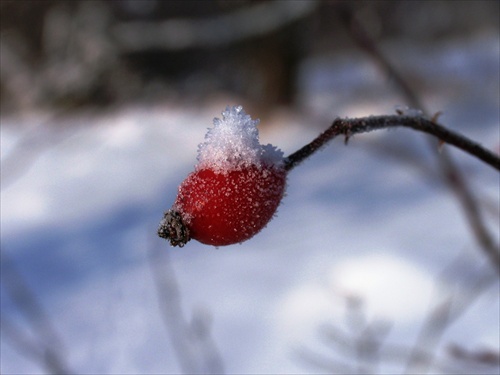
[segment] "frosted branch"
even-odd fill
[[[450,144],[466,152],[498,170],[500,170],[500,157],[477,143],[458,133],[456,133],[424,117],[418,116],[388,115],[390,116],[373,116],[360,118],[344,119],[337,118],[330,127],[311,142],[289,156],[285,160],[285,168],[288,172],[311,155],[332,139],[339,135],[344,135],[346,139],[355,134],[369,132],[375,130],[402,126],[433,135],[444,143]]]
[[[499,247],[483,221],[479,204],[467,180],[456,166],[453,160],[445,150],[435,159],[437,159],[441,171],[442,178],[450,190],[456,197],[465,214],[465,217],[477,242],[488,257],[499,273],[500,271],[500,256]],[[386,74],[393,82],[406,99],[407,104],[414,108],[418,108],[428,115],[424,105],[418,94],[409,83],[404,75],[399,72],[379,47],[365,26],[356,16],[351,6],[339,6],[337,10],[339,11],[341,21],[345,24],[346,28],[359,48],[368,54]],[[431,147],[435,147],[432,143]]]

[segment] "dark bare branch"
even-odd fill
[[[406,127],[435,136],[442,141],[461,149],[500,171],[500,157],[473,141],[460,134],[454,132],[421,116],[414,116],[390,115],[388,116],[376,116],[348,119],[336,119],[328,129],[311,142],[286,158],[285,164],[288,171],[292,169],[332,139],[339,135],[343,135],[348,138],[354,134],[395,127]]]
[[[442,173],[443,180],[456,197],[462,209],[476,241],[484,253],[490,260],[495,268],[500,272],[500,262],[499,247],[484,222],[478,202],[467,180],[462,174],[445,148],[441,154],[434,153]],[[429,114],[419,96],[403,75],[398,71],[379,47],[363,24],[358,19],[351,6],[347,5],[342,5],[338,7],[340,19],[345,25],[351,36],[358,47],[369,55],[394,83],[406,100],[409,106],[422,110],[425,115]],[[431,148],[435,147],[434,142],[429,142]]]

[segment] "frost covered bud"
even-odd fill
[[[193,171],[180,185],[178,195],[172,209],[166,212],[158,230],[159,236],[168,239],[173,246],[183,246],[191,237],[208,245],[221,246],[242,242],[252,237],[265,227],[274,215],[284,194],[286,182],[286,174],[283,161],[283,152],[271,145],[260,145],[257,128],[258,120],[252,120],[243,110],[241,106],[226,107],[221,119],[214,119],[214,127],[208,131],[204,142],[199,146],[198,163]]]

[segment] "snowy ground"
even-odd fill
[[[339,138],[290,174],[286,196],[276,217],[262,233],[242,244],[217,249],[192,241],[181,249],[173,249],[154,235],[163,211],[172,205],[178,184],[192,170],[198,146],[211,122],[228,105],[239,104],[230,98],[198,108],[170,104],[132,107],[101,113],[53,119],[41,113],[2,118],[1,137],[2,167],[1,223],[2,253],[13,261],[41,302],[63,342],[61,352],[72,372],[89,374],[176,373],[183,371],[170,338],[174,331],[176,344],[188,341],[174,315],[166,318],[175,328],[167,329],[161,316],[149,257],[154,256],[155,265],[177,279],[184,317],[190,325],[210,325],[212,344],[200,343],[200,338],[184,351],[192,371],[218,370],[217,352],[227,373],[308,373],[325,371],[305,358],[312,355],[343,363],[358,363],[360,359],[324,338],[327,324],[355,334],[362,328],[346,302],[360,297],[367,321],[390,327],[384,342],[410,349],[435,302],[490,271],[470,233],[457,202],[448,190],[410,163],[400,161],[383,151],[389,144],[417,152],[430,161],[427,142],[407,129],[355,136],[346,148]],[[402,65],[409,66],[424,80],[420,89],[431,110],[443,110],[442,122],[499,151],[499,36],[486,35],[411,54],[408,47],[388,46]],[[331,60],[313,59],[303,67],[301,109],[320,118],[392,113],[401,100],[364,56],[349,55]],[[483,289],[469,309],[446,330],[436,349],[440,363],[450,364],[447,348],[455,343],[469,350],[500,350],[499,285],[496,279]],[[314,137],[329,122],[308,124],[303,116],[286,115],[269,118],[269,126],[262,125],[261,143],[273,143],[289,154]],[[500,200],[498,173],[459,151],[451,150],[478,196],[489,201],[496,210]],[[21,353],[2,333],[1,370],[3,374],[44,373],[40,363]],[[1,314],[29,335],[36,335],[2,284]],[[394,354],[377,367],[379,372],[401,372],[408,357]],[[487,220],[498,242],[498,211]],[[495,373],[499,367],[478,366],[468,372]],[[170,312],[175,311],[175,292],[167,291],[173,300],[165,302]],[[448,372],[450,367],[436,367],[434,372]],[[26,167],[20,175],[15,174],[25,161]],[[15,148],[21,138],[26,146]],[[453,272],[442,273],[453,264]],[[338,372],[349,371],[338,364]],[[9,155],[17,155],[15,164]]]

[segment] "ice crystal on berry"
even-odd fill
[[[240,169],[251,165],[260,166],[264,163],[277,165],[283,162],[283,152],[270,144],[266,145],[260,145],[259,140],[259,133],[257,127],[259,120],[252,120],[250,116],[246,114],[241,106],[227,107],[222,113],[222,119],[214,118],[214,127],[210,129],[205,137],[205,142],[199,145],[198,154],[198,162],[197,169],[202,169],[209,168],[215,171],[223,173],[231,170]]]
[[[172,246],[182,246],[192,238],[209,245],[222,246],[243,242],[261,231],[274,216],[284,194],[286,183],[286,171],[284,167],[283,152],[272,145],[260,145],[257,127],[259,120],[253,120],[243,110],[242,106],[226,107],[221,119],[214,119],[214,127],[208,131],[204,142],[199,146],[198,163],[195,168],[180,185],[177,197],[171,209],[165,213],[158,230],[158,235],[170,241]]]

